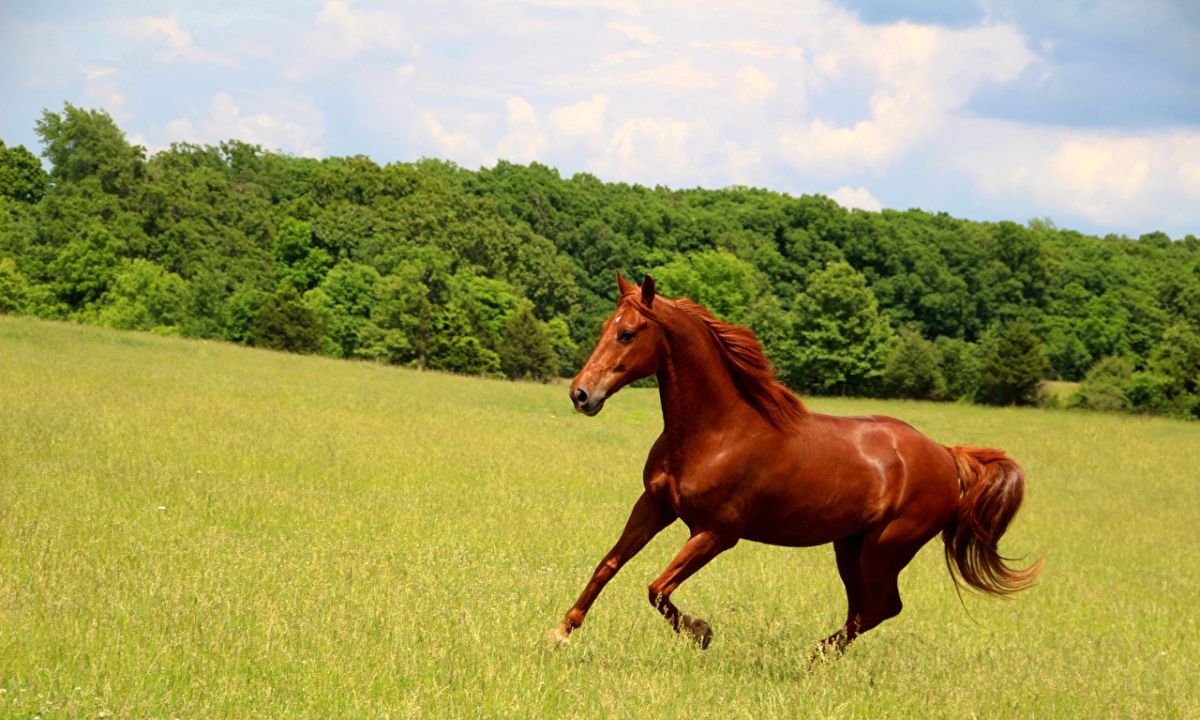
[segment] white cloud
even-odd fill
[[[792,164],[808,174],[836,175],[865,171],[880,173],[935,132],[964,107],[978,89],[988,83],[1010,83],[1036,59],[1015,27],[1003,24],[958,30],[905,23],[883,26],[840,23],[840,36],[824,38],[813,65],[813,81],[818,87],[833,80],[862,88],[869,96],[867,117],[845,125],[818,117],[784,130],[779,135],[780,149]]]
[[[744,147],[736,142],[726,142],[724,146],[725,156],[725,173],[732,184],[741,185],[752,185],[761,183],[763,171],[763,161],[761,148],[757,143]]]
[[[108,66],[88,67],[83,69],[85,81],[82,93],[82,98],[86,104],[101,107],[119,124],[126,123],[133,117],[133,113],[126,108],[126,97],[117,84],[117,80],[119,73],[118,69]]]
[[[636,25],[620,22],[613,21],[608,23],[606,27],[640,43],[647,45],[653,45],[659,42],[661,36],[650,28],[643,25]]]
[[[142,17],[115,23],[118,32],[156,45],[157,49],[152,58],[159,61],[176,61],[211,64],[228,67],[238,67],[233,59],[219,53],[198,47],[188,32],[182,28],[176,18],[172,15],[158,17]]]
[[[973,120],[960,122],[946,137],[952,167],[973,181],[985,198],[1031,208],[1031,214],[1044,214],[1116,229],[1175,229],[1195,221],[1194,209],[1200,205],[1200,132],[1179,130],[1122,134],[1057,127],[1029,127],[1010,122]]]
[[[614,132],[601,156],[592,160],[590,164],[593,170],[602,176],[637,182],[647,182],[653,179],[663,182],[677,181],[688,177],[692,144],[694,132],[687,122],[668,116],[635,118],[624,123]]]
[[[605,113],[609,104],[609,96],[602,93],[597,93],[587,100],[557,108],[551,111],[549,118],[549,123],[552,130],[561,135],[572,136],[584,136],[595,135],[602,130]]]
[[[518,163],[528,163],[542,158],[549,141],[543,130],[532,105],[521,97],[513,96],[506,101],[507,123],[507,132],[497,145],[497,153],[500,158]]]
[[[431,139],[442,156],[460,163],[478,163],[482,155],[479,141],[475,134],[470,133],[463,129],[451,130],[445,127],[432,112],[425,111],[421,117],[423,129],[427,137]]]
[[[697,68],[691,58],[683,57],[668,64],[655,66],[635,73],[628,77],[628,81],[632,83],[656,85],[677,93],[715,88],[717,84],[712,75],[707,71]]]
[[[706,41],[690,41],[689,46],[698,49],[731,52],[750,56],[763,60],[770,60],[782,56],[792,59],[797,59],[803,56],[803,48],[796,46],[780,46],[761,39],[746,38]]]
[[[599,67],[606,67],[618,65],[633,61],[644,59],[651,56],[649,53],[643,50],[628,50],[618,52],[605,54],[600,59],[598,63]]]
[[[420,48],[406,30],[403,20],[398,13],[383,11],[354,11],[346,0],[327,0],[316,18],[316,25],[320,32],[319,42],[325,54],[339,58],[348,58],[363,52],[375,50],[390,51],[406,54],[416,54]]]
[[[868,189],[861,187],[842,186],[828,195],[829,197],[843,207],[849,209],[860,209],[875,212],[882,210],[882,204]]]
[[[169,141],[182,141],[200,143],[214,143],[229,139],[237,139],[272,150],[280,150],[307,156],[319,156],[322,151],[318,143],[323,133],[321,114],[311,107],[291,104],[277,112],[244,112],[231,95],[224,92],[218,92],[212,97],[207,113],[195,120],[183,116],[167,122],[162,133]],[[303,117],[307,122],[301,123],[298,117]]]
[[[738,100],[743,103],[752,104],[763,102],[777,90],[778,84],[765,72],[754,66],[744,66],[736,72],[737,83],[734,92]]]

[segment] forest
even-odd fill
[[[478,375],[543,380],[575,373],[614,303],[616,270],[635,280],[651,273],[663,295],[691,297],[721,318],[753,328],[782,379],[799,394],[852,395],[1015,404],[1058,403],[1043,390],[1044,380],[1082,381],[1066,404],[1075,407],[1200,418],[1200,239],[1149,232],[1138,238],[1092,236],[1056,227],[1051,220],[980,222],[922,210],[851,211],[820,195],[795,196],[749,187],[676,189],[605,182],[584,172],[565,178],[550,166],[506,163],[473,171],[436,159],[379,164],[364,156],[312,158],[283,154],[232,139],[214,146],[178,143],[154,155],[129,142],[107,113],[68,104],[35,120],[42,152],[0,142],[0,312]]]

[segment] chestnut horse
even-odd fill
[[[742,539],[784,546],[833,544],[848,603],[845,624],[820,645],[839,653],[858,636],[902,611],[897,576],[926,542],[942,532],[947,565],[953,578],[987,594],[1006,595],[1030,585],[1036,577],[1041,561],[1024,570],[1010,568],[996,547],[1023,500],[1024,478],[1021,468],[1000,450],[941,446],[902,421],[883,416],[837,417],[813,413],[777,380],[752,331],[719,321],[702,307],[685,299],[672,300],[656,295],[653,279],[647,276],[639,288],[617,274],[620,298],[591,356],[569,388],[576,410],[593,417],[613,394],[632,381],[656,374],[665,424],[644,465],[642,492],[621,534],[553,635],[561,643],[578,627],[607,581],[660,531],[679,518],[690,528],[690,537],[663,573],[649,585],[649,600],[675,629],[707,648],[713,634],[707,622],[681,613],[670,597],[685,580]]]

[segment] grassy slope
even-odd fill
[[[478,380],[21,319],[0,318],[0,717],[452,717],[1198,717],[1200,701],[1192,673],[1200,661],[1194,600],[1199,581],[1200,425],[1141,418],[931,404],[819,399],[809,404],[832,413],[882,412],[903,417],[943,442],[999,445],[1023,462],[1030,477],[1027,505],[1003,544],[1008,553],[1046,552],[1043,584],[1009,602],[967,597],[968,617],[956,599],[936,542],[925,549],[901,578],[906,612],[863,638],[841,662],[806,664],[812,643],[836,627],[845,609],[830,549],[788,550],[743,543],[700,573],[675,595],[682,607],[711,621],[718,635],[707,653],[676,640],[646,602],[644,589],[686,537],[681,527],[670,528],[612,582],[569,649],[552,651],[545,640],[619,530],[639,487],[641,461],[661,425],[654,391],[626,390],[595,420],[569,414],[564,388]]]

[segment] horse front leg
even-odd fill
[[[676,519],[675,512],[645,491],[635,504],[619,539],[595,569],[591,578],[572,607],[565,615],[561,623],[552,633],[552,638],[559,643],[565,644],[573,630],[581,626],[588,611],[605,585],[629,559],[636,555],[655,535]]]
[[[667,620],[676,632],[685,631],[705,650],[714,636],[711,627],[704,620],[680,613],[679,609],[670,601],[670,596],[683,582],[722,552],[736,544],[737,537],[729,537],[713,531],[702,531],[692,535],[667,568],[649,587],[649,601]]]

